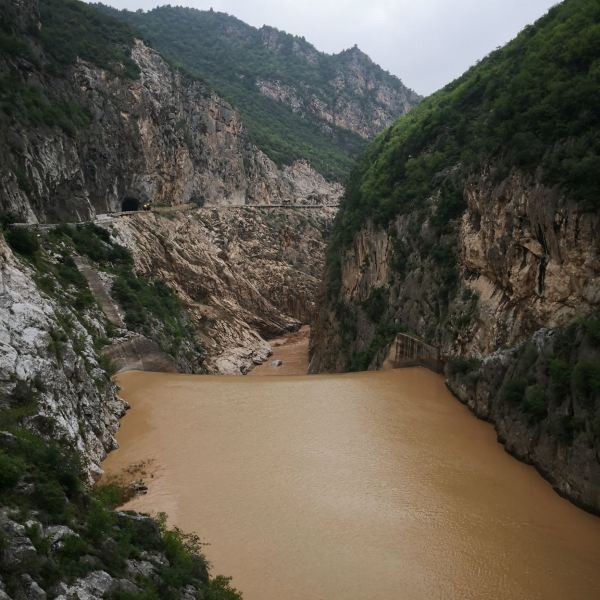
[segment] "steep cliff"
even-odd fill
[[[352,242],[330,258],[328,298],[320,314],[315,336],[312,364],[314,370],[337,370],[376,367],[382,356],[377,353],[400,331],[408,331],[441,348],[444,354],[467,354],[480,356],[524,341],[540,328],[565,326],[579,316],[591,313],[600,301],[600,270],[598,238],[600,231],[600,216],[595,212],[585,211],[569,197],[516,170],[509,177],[495,184],[487,174],[466,179],[463,191],[467,207],[464,213],[452,217],[445,205],[441,190],[437,189],[420,210],[393,217],[384,228],[371,219],[353,236]]]
[[[559,493],[588,510],[600,513],[600,338],[600,319],[596,316],[579,320],[565,328],[539,330],[528,341],[513,348],[492,353],[482,360],[456,359],[450,362],[447,371],[448,385],[455,395],[480,417],[494,423],[500,440],[511,454],[537,467]]]
[[[460,78],[424,102],[376,139],[352,174],[333,235],[328,262],[327,288],[312,340],[311,367],[312,371],[377,368],[383,363],[391,343],[399,332],[409,332],[438,347],[443,355],[482,359],[499,351],[507,353],[486,363],[484,383],[465,392],[448,373],[452,387],[481,414],[495,421],[502,439],[518,455],[534,463],[562,493],[594,510],[600,510],[598,443],[592,424],[598,415],[597,384],[585,409],[572,408],[574,400],[552,396],[547,379],[529,372],[520,401],[509,407],[498,390],[504,378],[521,369],[517,350],[543,328],[563,328],[596,310],[600,302],[599,121],[594,90],[598,84],[598,4],[587,0],[566,0],[504,48],[493,53]],[[583,422],[580,444],[593,449],[585,454],[585,470],[574,457],[580,450],[569,447],[549,424],[574,411]],[[548,421],[527,419],[526,389],[537,384],[543,388]],[[584,336],[578,336],[569,359],[574,365],[586,353]],[[552,345],[539,342],[540,354],[552,354]],[[548,360],[540,362],[538,371],[548,368]]]
[[[211,577],[197,536],[167,530],[164,520],[113,510],[129,497],[131,489],[110,481],[91,486],[101,473],[100,462],[116,445],[114,434],[126,407],[110,377],[118,367],[189,371],[245,372],[271,351],[262,337],[293,329],[311,319],[324,260],[324,242],[341,190],[340,184],[328,182],[304,160],[278,167],[249,141],[237,113],[202,83],[173,69],[126,27],[76,0],[0,0],[0,443],[0,598],[116,599],[141,598],[233,600],[240,597],[224,577]],[[60,221],[90,220],[98,213],[135,208],[148,200],[165,213],[109,217],[73,226]],[[308,208],[224,208],[245,203],[312,206]],[[213,207],[192,212],[188,202]],[[36,227],[35,222],[60,222]]]
[[[419,102],[421,98],[398,79],[382,69],[356,47],[331,55],[320,52],[303,38],[294,36],[268,26],[257,29],[227,14],[172,6],[162,6],[146,12],[117,11],[108,7],[101,8],[136,28],[158,50],[205,80],[240,109],[253,139],[274,161],[286,163],[299,159],[307,159],[323,174],[338,181],[345,177],[353,161],[364,146],[364,139],[372,137]]]
[[[221,207],[163,216],[155,215],[137,215],[114,222],[114,236],[132,251],[137,271],[145,276],[160,279],[176,292],[191,318],[198,339],[204,350],[205,368],[212,372],[231,374],[244,373],[267,358],[271,351],[266,339],[297,329],[301,324],[312,322],[317,309],[316,303],[324,266],[326,238],[335,214],[335,209],[262,209]]]
[[[1,128],[7,134],[0,137],[0,211],[12,211],[28,221],[82,220],[99,213],[120,210],[124,204],[134,208],[146,202],[171,205],[192,202],[200,204],[291,203],[336,203],[341,193],[341,185],[328,182],[303,161],[279,168],[249,141],[237,112],[202,83],[171,68],[156,52],[134,38],[132,31],[81,3],[57,0],[28,0],[17,13],[0,6],[7,16],[0,53],[0,75],[3,81],[0,108]],[[68,21],[80,26],[81,48],[65,39],[64,25]],[[111,35],[119,40],[112,45],[105,45]]]
[[[116,388],[111,382],[98,353],[99,343],[106,338],[106,321],[101,311],[92,304],[82,311],[73,283],[62,281],[46,268],[44,275],[25,260],[16,257],[0,235],[0,416],[5,420],[13,414],[16,420],[24,420],[28,427],[50,439],[62,440],[78,451],[86,472],[94,477],[100,473],[100,463],[108,451],[116,447],[114,436],[127,405],[116,397]]]

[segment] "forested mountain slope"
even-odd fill
[[[157,204],[205,203],[210,204],[279,203],[301,202],[318,203],[336,202],[341,186],[327,182],[305,162],[288,165],[281,170],[249,140],[239,114],[202,82],[171,67],[157,52],[140,41],[128,26],[77,0],[29,0],[18,5],[5,0],[0,5],[2,27],[0,35],[0,211],[12,211],[20,220],[39,221],[81,220],[97,213],[119,210],[125,201],[138,206],[146,202]]]
[[[564,493],[586,505],[600,509],[599,418],[600,372],[594,347],[595,336],[586,337],[581,328],[594,329],[595,320],[568,334],[569,348],[556,349],[544,336],[535,338],[531,352],[546,356],[546,361],[519,362],[521,354],[510,351],[527,343],[541,328],[562,328],[597,311],[600,298],[600,109],[597,92],[600,87],[600,4],[594,0],[565,0],[503,48],[496,51],[399,120],[373,142],[351,175],[330,248],[326,298],[313,339],[313,371],[374,368],[383,362],[390,343],[399,331],[408,331],[441,348],[445,355],[474,356],[479,360],[499,350],[508,352],[499,369],[476,370],[468,396],[472,405],[485,394],[486,416],[494,419],[508,445],[518,435],[522,443],[513,445],[514,452],[538,465]],[[552,391],[548,371],[554,353],[559,355],[569,393]],[[517,393],[511,395],[510,378],[519,379]],[[490,385],[490,372],[506,375]],[[577,392],[576,373],[583,377],[582,392]]]
[[[335,55],[329,55],[318,51],[306,40],[266,26],[256,29],[227,14],[180,7],[162,6],[147,12],[118,11],[109,7],[101,7],[107,12],[133,26],[154,47],[175,63],[201,77],[239,109],[254,142],[276,162],[286,164],[298,159],[306,159],[325,176],[339,181],[344,178],[356,157],[365,148],[364,139],[372,137],[417,103],[421,98],[396,78],[372,62],[369,57],[355,47]]]

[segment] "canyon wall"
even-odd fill
[[[0,55],[0,79],[11,84],[1,89],[0,202],[1,251],[0,338],[1,348],[0,405],[43,437],[63,440],[78,450],[88,477],[98,476],[100,460],[116,445],[113,435],[126,406],[117,397],[109,375],[120,368],[157,368],[187,372],[244,373],[267,358],[271,349],[265,340],[311,321],[316,309],[316,295],[323,268],[325,240],[335,213],[343,186],[326,180],[303,160],[279,167],[251,142],[237,112],[204,84],[168,64],[158,53],[88,5],[50,0],[23,0],[17,4],[0,0],[0,9],[7,31]],[[33,224],[88,221],[100,214],[139,207],[146,202],[186,211],[100,219],[102,226],[36,228]],[[314,209],[243,209],[245,204],[314,206]],[[69,20],[73,37],[83,28],[87,37],[65,45],[63,29]],[[29,227],[11,226],[13,220],[29,222]],[[70,59],[70,45],[78,50]]]
[[[60,290],[57,296],[39,290],[40,273],[24,261],[16,257],[0,235],[0,409],[3,413],[23,417],[28,427],[50,439],[60,439],[77,450],[90,477],[97,477],[101,471],[100,463],[108,451],[117,447],[114,435],[127,405],[116,396],[116,386],[111,382],[101,361],[97,343],[107,336],[105,317],[98,308],[82,311],[74,309],[70,290]]]
[[[600,301],[600,215],[584,210],[558,190],[547,187],[518,172],[495,184],[485,174],[468,180],[464,189],[467,209],[438,232],[434,221],[441,195],[431,197],[426,220],[417,214],[399,215],[384,228],[369,221],[356,234],[342,256],[338,288],[330,289],[313,329],[311,344],[311,372],[380,368],[397,333],[406,331],[438,347],[449,362],[446,374],[450,389],[479,416],[494,422],[499,438],[514,455],[536,466],[559,492],[589,510],[600,512],[600,428],[600,390],[596,382],[600,353],[597,312]]]
[[[191,318],[199,341],[205,351],[205,368],[210,372],[229,374],[245,373],[268,357],[271,348],[265,340],[296,329],[302,324],[311,323],[317,311],[317,296],[323,274],[326,238],[335,216],[335,209],[263,209],[235,207],[227,208],[221,207],[167,215],[137,215],[116,220],[113,231],[116,239],[132,251],[137,272],[145,276],[162,280],[178,294]]]
[[[384,315],[389,328],[406,329],[440,348],[444,354],[481,356],[522,342],[542,327],[558,327],[567,325],[579,316],[591,314],[600,302],[600,216],[584,210],[563,194],[517,171],[503,181],[494,183],[484,174],[467,182],[464,189],[467,207],[465,212],[440,228],[434,220],[443,200],[439,191],[430,198],[427,205],[428,217],[413,213],[399,215],[385,227],[378,227],[370,220],[354,235],[352,243],[342,254],[339,289],[320,314],[321,324],[314,330],[313,370],[339,370],[347,367],[353,356],[367,350]],[[382,298],[382,310],[371,316],[369,309],[378,293]],[[349,310],[355,322],[345,327],[339,322]],[[372,352],[367,367],[381,365],[381,357]],[[352,330],[352,341],[345,334],[348,327]]]
[[[597,38],[593,23],[600,17],[599,4],[585,0],[564,0],[506,45],[490,54],[454,81],[425,100],[374,140],[348,180],[345,197],[332,235],[323,300],[311,343],[311,371],[368,370],[395,362],[398,334],[420,338],[429,358],[447,362],[446,379],[456,395],[482,417],[492,420],[507,449],[532,464],[564,495],[591,510],[600,512],[600,334],[600,214],[598,177],[600,120],[594,108],[597,55],[590,45],[576,44],[569,55],[554,51],[585,35]],[[419,359],[412,345],[401,358]]]
[[[202,83],[172,68],[153,50],[137,39],[131,50],[131,58],[139,72],[135,77],[127,78],[80,59],[61,77],[53,76],[51,68],[42,68],[22,57],[0,56],[0,72],[15,79],[11,84],[25,94],[35,94],[47,99],[48,105],[69,103],[71,115],[78,115],[78,121],[70,127],[35,125],[18,117],[12,119],[0,141],[0,211],[11,211],[29,222],[83,221],[97,214],[122,210],[124,201],[133,209],[151,201],[154,205],[200,204],[336,204],[343,190],[338,183],[328,182],[303,160],[280,168],[249,141],[238,113]],[[42,27],[35,19],[37,3],[31,3],[30,15],[35,27]],[[53,113],[49,107],[47,120],[51,121]]]

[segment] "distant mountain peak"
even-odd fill
[[[193,74],[202,78],[217,91],[235,104],[242,114],[251,135],[272,159],[288,164],[299,159],[307,159],[327,177],[341,180],[364,147],[364,140],[374,136],[420,101],[420,97],[404,85],[401,80],[379,67],[356,45],[337,54],[321,52],[302,36],[293,35],[267,24],[256,28],[228,14],[185,8],[162,6],[144,14],[104,8],[139,31],[150,44],[174,62],[180,64]]]

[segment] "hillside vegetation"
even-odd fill
[[[544,187],[561,206],[571,203],[582,214],[597,214],[600,208],[600,105],[596,94],[600,86],[600,4],[594,0],[565,0],[503,47],[497,50],[467,71],[464,75],[418,105],[374,140],[350,175],[328,252],[327,304],[339,323],[343,349],[350,349],[346,368],[366,368],[402,327],[436,345],[448,347],[472,325],[478,297],[461,279],[459,237],[460,220],[467,208],[466,200],[468,187],[484,184],[499,190],[512,179],[526,181],[529,190]],[[363,300],[346,304],[341,274],[355,258],[350,249],[357,233],[368,238],[364,225],[370,221],[390,236],[393,255],[388,260],[391,276],[371,293],[383,298],[381,310],[369,311]],[[527,215],[510,214],[506,218],[523,234]],[[532,263],[538,271],[538,294],[542,294],[546,263],[537,265]],[[357,314],[363,315],[372,330],[356,332]],[[544,252],[544,239],[538,222],[530,225]],[[514,234],[501,242],[506,253],[507,244],[518,244]],[[366,270],[374,257],[367,256],[359,269]],[[477,215],[470,215],[477,228]],[[495,271],[491,265],[485,275]]]
[[[54,441],[45,440],[23,429],[13,414],[5,411],[0,414],[0,548],[0,571],[7,595],[0,588],[0,596],[18,598],[70,597],[109,598],[113,600],[176,600],[199,597],[216,600],[239,600],[242,596],[229,585],[229,579],[221,576],[210,578],[208,562],[201,551],[202,545],[198,537],[167,528],[164,514],[156,520],[133,513],[117,512],[113,509],[127,499],[127,490],[114,483],[101,484],[92,490],[85,483],[78,457],[73,451]]]
[[[59,127],[72,137],[89,122],[89,117],[70,92],[66,80],[69,74],[69,68],[80,58],[128,79],[137,77],[139,70],[129,55],[135,37],[130,27],[77,0],[39,0],[39,16],[33,4],[25,22],[21,13],[0,2],[0,57],[6,61],[6,65],[0,72],[0,126],[7,127],[15,122],[44,127]],[[59,84],[51,86],[44,85],[45,78],[58,78]],[[37,28],[38,16],[41,27]]]
[[[311,104],[313,98],[326,106],[349,93],[349,102],[358,100],[353,89],[338,90],[331,81],[345,69],[354,49],[335,55],[320,53],[304,39],[267,27],[256,29],[229,15],[213,11],[201,11],[180,7],[163,6],[147,12],[118,11],[101,5],[102,9],[133,26],[148,42],[173,62],[206,81],[239,109],[254,142],[278,163],[289,163],[296,159],[307,159],[327,178],[342,180],[366,145],[364,139],[355,133],[328,123],[309,111],[294,112],[288,105],[261,94],[256,82],[265,79],[292,88],[303,103]],[[401,81],[381,69],[359,51],[362,66],[377,83],[409,95],[415,104],[419,97],[405,88]],[[375,106],[375,91],[361,98],[365,115]]]
[[[336,252],[349,242],[366,217],[372,217],[380,224],[385,224],[398,214],[421,209],[434,190],[442,189],[443,205],[437,216],[444,223],[464,210],[462,188],[468,176],[489,168],[496,179],[503,179],[514,167],[530,173],[547,186],[558,186],[589,211],[600,209],[600,105],[597,98],[600,85],[600,4],[595,0],[567,0],[553,8],[533,25],[529,26],[512,42],[491,54],[455,81],[423,102],[379,136],[369,148],[350,178],[344,208],[338,223]]]
[[[371,145],[350,177],[329,250],[326,301],[313,331],[311,366],[313,372],[372,369],[381,367],[398,332],[406,331],[439,348],[448,361],[446,379],[454,393],[482,418],[492,421],[508,451],[538,468],[561,494],[597,513],[600,509],[598,324],[600,190],[600,4],[597,0],[564,0],[504,47],[498,49],[382,133]]]

